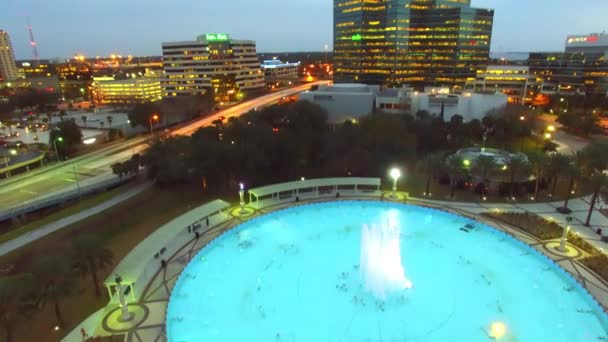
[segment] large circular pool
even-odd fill
[[[247,222],[225,233],[200,251],[181,274],[172,292],[166,316],[166,331],[170,342],[225,341],[487,341],[491,338],[506,341],[608,341],[608,319],[596,302],[570,275],[531,248],[503,233],[475,221],[445,212],[414,206],[382,202],[341,201],[294,207],[269,214]]]

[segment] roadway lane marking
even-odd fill
[[[64,181],[71,182],[78,182],[76,180],[70,179],[63,179]]]
[[[31,191],[27,190],[20,190],[20,192],[34,195],[36,195],[39,193]]]

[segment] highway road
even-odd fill
[[[143,152],[148,146],[147,138],[139,137],[121,143],[106,147],[92,153],[66,161],[61,164],[51,166],[7,179],[0,182],[0,212],[8,211],[23,204],[49,196],[55,196],[63,192],[77,189],[78,185],[90,184],[107,179],[112,176],[111,165],[128,159],[134,154]],[[308,90],[311,86],[328,83],[328,81],[317,81],[283,90],[241,103],[170,131],[172,135],[190,135],[200,128],[210,125],[221,116],[227,118],[239,116],[257,108],[263,107],[275,103],[284,97]]]

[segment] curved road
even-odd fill
[[[58,195],[66,191],[72,191],[79,186],[88,185],[113,177],[110,165],[129,159],[133,154],[142,152],[148,147],[147,138],[139,137],[124,142],[103,148],[99,150],[63,163],[4,180],[0,184],[0,213],[7,212],[15,208],[25,205],[29,202],[41,200],[46,197]],[[270,105],[285,97],[305,91],[314,85],[326,84],[331,81],[317,81],[279,91],[242,103],[200,119],[173,130],[170,135],[190,135],[200,128],[210,125],[221,116],[228,118],[242,115],[256,108]]]

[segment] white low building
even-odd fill
[[[445,121],[449,121],[453,116],[458,115],[462,116],[466,122],[475,119],[482,119],[489,111],[502,109],[508,104],[508,96],[502,93],[487,93],[465,92],[461,94],[447,94],[428,92],[414,92],[410,93],[411,101],[411,113],[414,114],[422,110],[428,111],[431,115],[441,115],[443,111],[443,117]]]
[[[339,123],[349,120],[357,120],[372,113],[403,114],[415,115],[418,111],[427,111],[432,115],[443,116],[444,120],[448,121],[455,115],[461,115],[466,122],[475,119],[482,119],[489,111],[502,109],[508,104],[508,96],[502,93],[483,93],[475,92],[449,93],[449,88],[429,88],[424,92],[415,91],[410,87],[396,88],[386,88],[382,90],[377,86],[361,84],[336,84],[325,86],[320,86],[318,90],[310,91],[300,94],[299,100],[307,100],[323,107],[329,114],[329,123]]]
[[[306,100],[318,104],[328,112],[329,116],[328,121],[332,123],[340,123],[349,120],[356,120],[364,116],[374,113],[375,99],[379,92],[379,87],[362,84],[353,84],[343,83],[345,84],[322,85],[316,90],[312,91],[308,91],[299,95],[299,100]]]

